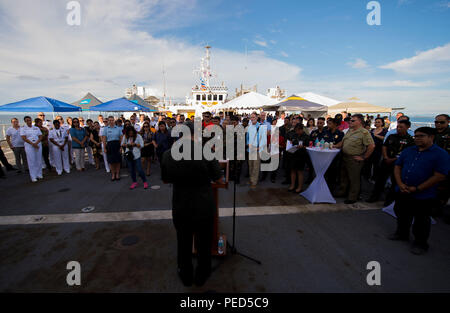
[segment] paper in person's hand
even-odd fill
[[[296,152],[298,150],[298,146],[294,146],[290,140],[287,141],[286,150],[287,152],[292,153]]]

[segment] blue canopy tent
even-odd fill
[[[0,106],[0,112],[72,112],[81,111],[81,107],[74,106],[64,102],[50,98],[41,96],[20,101]]]
[[[137,103],[130,101],[125,98],[119,98],[114,100],[113,100],[94,106],[90,107],[90,111],[114,112],[131,112],[140,111],[149,112],[154,111]]]

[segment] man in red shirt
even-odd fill
[[[343,117],[342,114],[337,114],[336,113],[335,118],[339,124],[338,125],[337,129],[341,131],[345,131],[344,130],[349,128],[349,124],[347,122],[343,121]]]
[[[203,118],[202,127],[204,128],[211,125],[214,125],[211,120],[211,116],[212,116],[210,112],[203,112],[202,116]]]

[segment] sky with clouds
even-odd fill
[[[212,0],[208,1],[184,0],[79,0],[81,7],[81,26],[69,26],[66,21],[67,13],[67,0],[0,0],[0,104],[16,101],[29,97],[44,95],[73,103],[89,91],[104,101],[123,96],[125,89],[135,83],[153,88],[159,97],[163,89],[163,64],[165,69],[168,95],[182,101],[197,81],[193,71],[198,65],[206,44],[212,45],[212,64],[218,82],[226,82],[232,96],[241,83],[247,86],[258,85],[258,92],[265,93],[267,88],[279,85],[291,94],[309,91],[340,100],[345,100],[354,96],[378,105],[408,108],[407,112],[422,114],[450,111],[450,1],[434,0],[381,0],[381,26],[369,26],[366,21],[368,1],[358,0],[277,1],[269,0]]]

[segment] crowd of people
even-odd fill
[[[345,204],[352,204],[361,200],[361,178],[365,178],[371,185],[372,190],[367,202],[379,201],[385,193],[385,206],[395,201],[395,211],[398,217],[398,229],[393,239],[405,239],[411,220],[415,217],[414,232],[418,249],[426,250],[431,211],[426,213],[419,207],[440,208],[447,203],[449,195],[449,166],[450,140],[449,117],[446,113],[435,116],[435,128],[421,127],[412,132],[410,117],[398,112],[395,122],[390,123],[385,117],[342,113],[331,116],[315,118],[301,114],[268,114],[264,112],[238,115],[204,112],[202,116],[202,128],[217,124],[226,133],[228,125],[248,127],[245,140],[246,149],[244,158],[236,158],[230,161],[231,180],[239,184],[243,175],[247,177],[250,188],[255,188],[269,176],[272,183],[276,183],[278,174],[284,176],[282,184],[287,185],[286,191],[300,193],[314,177],[314,169],[306,148],[320,141],[327,142],[341,151],[328,168],[325,177],[329,187],[335,197],[345,197]],[[125,162],[132,180],[130,190],[138,187],[136,172],[141,179],[145,189],[149,187],[146,177],[150,175],[152,163],[160,162],[165,151],[169,150],[178,138],[172,137],[171,131],[176,125],[194,122],[192,118],[187,118],[182,114],[170,117],[161,114],[153,117],[133,114],[130,119],[98,116],[96,121],[57,116],[52,123],[46,120],[43,112],[34,119],[26,115],[22,127],[16,117],[11,120],[11,126],[7,131],[7,142],[15,156],[16,168],[9,164],[2,151],[0,157],[7,171],[28,172],[33,183],[43,178],[43,170],[54,171],[59,175],[70,172],[74,167],[77,171],[85,171],[86,161],[98,170],[103,162],[106,171],[111,174],[111,181],[120,180],[120,171]],[[271,158],[276,157],[280,159],[278,167],[269,172],[261,170],[261,164],[271,160],[252,159],[248,157],[250,148],[262,149],[266,147]],[[271,129],[278,126],[278,138],[271,138]],[[0,166],[0,177],[6,176]]]

